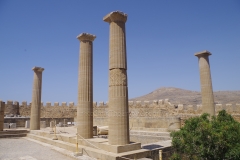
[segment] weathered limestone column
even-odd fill
[[[3,131],[4,127],[4,114],[5,106],[5,102],[1,101],[0,102],[0,131]]]
[[[210,69],[209,59],[208,56],[212,54],[209,51],[205,50],[206,51],[199,52],[194,55],[198,57],[199,64],[200,74],[201,90],[202,98],[202,113],[208,113],[211,115],[215,115],[215,110],[213,93],[211,76]]]
[[[102,19],[110,24],[110,30],[109,63],[109,111],[108,115],[109,133],[109,144],[116,145],[122,145],[129,144],[130,140],[129,139],[129,120],[128,101],[128,97],[127,74],[127,68],[126,47],[125,24],[127,20],[127,14],[117,11],[109,13]]]
[[[78,95],[77,116],[77,132],[84,138],[92,138],[93,136],[93,42],[96,37],[97,36],[93,35],[87,33],[83,33],[76,37],[80,40],[80,42],[79,71],[78,78]]]
[[[41,103],[41,99],[42,81],[42,73],[44,70],[44,68],[39,67],[35,67],[32,69],[34,72],[34,78],[33,82],[32,99],[31,109],[30,126],[30,130],[40,130],[40,119]]]

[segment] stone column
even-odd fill
[[[127,14],[117,11],[109,13],[102,19],[110,24],[110,35],[109,58],[109,111],[108,115],[109,133],[109,144],[114,145],[122,145],[129,144],[130,140],[129,139],[129,121],[128,100],[128,96],[127,73],[127,68],[126,47],[125,24],[127,20]]]
[[[42,81],[42,73],[44,70],[44,68],[39,67],[35,67],[32,69],[34,72],[34,78],[33,83],[32,98],[31,109],[30,126],[30,130],[40,130],[40,119],[41,103],[41,99]]]
[[[5,106],[5,102],[1,101],[0,102],[0,131],[3,131],[4,127],[4,114]]]
[[[93,136],[93,42],[96,37],[97,36],[93,35],[87,33],[83,33],[76,37],[79,39],[80,43],[79,69],[78,80],[78,95],[77,116],[77,133],[83,137],[84,138],[92,138]]]
[[[201,89],[202,99],[202,113],[208,113],[211,115],[215,115],[214,99],[212,86],[212,82],[211,77],[209,60],[208,56],[212,54],[210,52],[205,50],[206,51],[199,52],[194,55],[198,57],[200,74]]]

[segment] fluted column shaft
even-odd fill
[[[87,138],[92,138],[93,136],[93,45],[92,41],[94,40],[96,36],[85,33],[81,34],[77,37],[80,41],[79,71],[78,78],[78,96],[77,117],[77,131],[82,137]]]
[[[0,131],[3,131],[4,127],[4,114],[5,106],[5,102],[1,101],[0,102]]]
[[[208,113],[211,115],[215,115],[214,97],[213,94],[212,83],[210,69],[209,58],[208,58],[211,53],[207,51],[202,51],[204,52],[199,52],[194,55],[198,57],[198,58],[200,74],[201,89],[202,99],[202,112],[204,113]]]
[[[35,67],[32,69],[34,72],[34,77],[33,84],[32,97],[31,110],[30,127],[31,130],[40,130],[40,119],[41,103],[41,99],[42,81],[42,73],[44,70],[44,68],[39,67]]]
[[[110,37],[109,60],[109,111],[108,115],[109,133],[108,140],[109,138],[109,144],[116,145],[122,145],[129,144],[129,121],[128,100],[128,96],[127,75],[127,71],[126,48],[125,24],[127,19],[127,15],[121,12],[112,12],[104,17],[104,21],[110,23]]]

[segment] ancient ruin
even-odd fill
[[[128,101],[127,57],[126,50],[126,45],[125,24],[127,20],[127,14],[119,11],[115,11],[106,15],[103,20],[109,23],[110,28],[109,51],[109,85],[108,89],[109,95],[109,102],[93,102],[93,42],[97,36],[86,33],[82,33],[76,37],[80,42],[78,84],[78,102],[75,106],[73,102],[62,102],[61,106],[58,102],[46,102],[45,105],[41,101],[42,79],[42,73],[45,68],[37,67],[33,67],[34,77],[32,95],[32,100],[29,104],[25,101],[20,104],[16,101],[9,100],[7,103],[0,101],[0,130],[7,129],[16,129],[16,127],[22,127],[29,128],[29,119],[30,121],[30,133],[24,131],[24,135],[37,140],[67,149],[73,152],[79,153],[78,147],[82,149],[81,153],[98,159],[129,159],[146,158],[158,159],[159,152],[156,154],[161,147],[165,149],[171,146],[170,131],[179,130],[184,124],[186,120],[192,117],[198,116],[205,112],[211,115],[217,114],[220,110],[224,109],[238,121],[240,122],[240,104],[218,104],[214,104],[210,67],[208,56],[212,54],[208,51],[204,51],[194,54],[198,57],[199,65],[201,86],[202,100],[202,105],[193,105],[171,104],[168,99],[164,99],[151,101]],[[64,134],[67,132],[57,132],[56,127],[72,126],[73,133]],[[158,147],[152,150],[147,148],[150,143]],[[163,146],[156,142],[167,141],[167,145]],[[103,130],[104,136],[98,132],[101,126]],[[50,130],[39,130],[50,126]]]
[[[42,81],[42,73],[44,70],[44,68],[39,67],[35,67],[32,69],[34,72],[34,78],[33,82],[32,99],[31,112],[30,125],[30,129],[33,130],[40,130],[40,121],[41,103],[41,99]]]
[[[199,116],[202,112],[202,105],[194,105],[172,104],[167,98],[162,100],[148,101],[128,101],[129,109],[129,125],[130,123],[129,131],[133,128],[150,128],[165,128],[167,129],[172,127],[171,123],[174,123],[170,120],[179,120],[178,124],[182,122],[181,119],[185,119],[187,117]],[[49,102],[45,103],[42,102],[41,109],[41,120],[52,119],[52,118],[57,119],[69,119],[69,121],[76,121],[77,117],[77,106],[72,102],[67,103],[63,101],[60,105],[58,102],[52,103]],[[108,125],[109,102],[93,102],[93,126],[103,126]],[[5,117],[5,121],[12,118],[19,119],[16,124],[20,127],[24,127],[25,124],[25,120],[29,120],[31,111],[31,103],[24,102],[19,103],[19,112],[21,117]],[[215,104],[215,109],[216,115],[220,110],[224,109],[236,119],[240,122],[240,103],[235,104]],[[7,102],[5,105],[5,110],[13,106]],[[21,119],[24,122],[20,123]],[[49,123],[46,124],[49,126]],[[4,114],[6,115],[6,111]]]
[[[109,144],[116,145],[124,145],[129,143],[129,132],[128,97],[127,74],[126,44],[125,25],[128,16],[124,13],[117,11],[116,12],[112,12],[107,15],[102,19],[110,24],[110,38],[109,43],[110,41],[109,54],[109,111],[108,115],[109,135],[108,140],[109,138]]]
[[[215,115],[214,102],[213,92],[212,85],[211,75],[210,70],[209,55],[211,55],[211,53],[210,52],[205,50],[206,51],[199,52],[194,55],[198,57],[200,74],[201,89],[202,99],[202,112],[204,113],[208,113],[211,115]]]
[[[76,37],[79,39],[80,43],[79,69],[78,82],[78,97],[77,118],[77,133],[83,137],[84,138],[92,138],[93,136],[93,83],[93,48],[92,43],[96,37],[97,36],[89,34],[87,33],[83,33]]]

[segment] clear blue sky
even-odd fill
[[[32,67],[37,66],[45,68],[43,73],[42,96],[42,102],[77,102],[79,50],[79,41],[75,38],[79,33],[88,32],[97,36],[93,44],[94,64],[94,101],[108,101],[108,65],[109,43],[109,24],[102,20],[105,15],[112,11],[120,10],[128,14],[126,26],[128,73],[129,98],[141,96],[161,87],[176,87],[191,90],[200,91],[200,78],[197,58],[193,53],[208,49],[212,54],[210,61],[213,86],[214,91],[223,90],[240,90],[240,0],[150,0],[102,0],[43,0],[39,1],[27,0],[0,0],[0,92],[0,99],[4,101],[12,100],[21,102],[25,100],[31,102],[32,95],[33,75]]]

